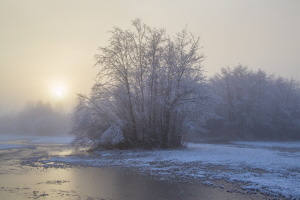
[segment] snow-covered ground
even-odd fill
[[[27,143],[35,144],[39,143],[43,143],[62,144],[67,144],[71,142],[74,138],[70,136],[31,136],[13,135],[0,135],[0,150],[8,149],[12,149],[23,148],[32,147],[32,145],[27,145]],[[20,141],[24,141],[24,143],[20,144],[19,145]],[[15,142],[13,141],[19,141],[17,142],[13,143]],[[19,144],[14,144],[17,143]]]
[[[71,136],[37,136],[33,137],[30,141],[30,143],[44,143],[61,144],[67,144],[71,142],[71,141],[75,138]]]
[[[20,135],[16,135],[4,134],[0,134],[0,142],[10,141],[15,140],[22,140],[28,138],[28,136]]]
[[[69,136],[33,136],[15,135],[0,135],[0,142],[10,141],[21,140],[25,140],[29,142],[30,143],[44,143],[61,144],[67,144],[71,142],[74,138],[75,137]]]
[[[187,149],[181,150],[132,151],[102,151],[90,156],[53,157],[43,163],[48,166],[48,163],[65,163],[73,165],[96,166],[119,166],[132,168],[136,168],[142,172],[147,173],[162,178],[197,178],[205,183],[208,181],[213,184],[221,179],[232,182],[240,182],[242,189],[253,191],[259,191],[267,194],[283,196],[288,198],[292,197],[298,199],[300,198],[300,142],[286,143],[278,143],[274,146],[269,143],[255,142],[246,142],[248,143],[238,142],[240,143],[228,144],[188,144]],[[278,146],[283,148],[272,148]]]
[[[21,148],[28,147],[26,145],[14,144],[12,144],[0,143],[0,150],[13,149]]]
[[[16,140],[20,140],[24,139],[24,136],[8,135],[0,135],[0,150],[12,149],[23,148],[28,146],[26,145],[20,144],[6,143],[4,142]]]
[[[248,145],[248,146],[259,147],[274,147],[291,148],[300,148],[300,142],[296,141],[297,142],[250,142],[238,141],[240,142],[235,142],[232,144]]]

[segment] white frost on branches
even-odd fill
[[[123,122],[120,120],[118,121],[110,127],[101,135],[100,139],[100,143],[104,145],[115,145],[121,143],[123,140],[124,142],[124,137],[122,131]]]

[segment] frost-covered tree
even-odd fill
[[[209,96],[201,65],[204,55],[199,52],[199,38],[195,38],[184,29],[173,38],[167,35],[164,29],[152,28],[144,24],[138,19],[132,21],[133,30],[126,30],[116,27],[111,31],[111,37],[107,46],[99,48],[99,53],[95,56],[96,66],[100,68],[96,82],[93,87],[90,96],[79,95],[79,101],[73,119],[73,127],[71,134],[76,135],[73,145],[92,145],[97,147],[114,148],[173,148],[181,146],[183,135],[194,130],[201,130],[201,123],[205,118],[205,105],[208,101]]]
[[[211,84],[217,94],[223,99],[223,103],[216,107],[216,111],[222,119],[222,123],[216,120],[211,124],[214,128],[218,127],[218,131],[227,137],[267,139],[296,138],[300,138],[300,128],[299,124],[300,116],[300,95],[299,91],[300,87],[299,82],[293,80],[289,80],[278,77],[277,78],[273,75],[268,75],[264,72],[260,70],[255,72],[250,70],[246,67],[240,65],[232,69],[228,68],[222,70],[222,72],[211,79]]]

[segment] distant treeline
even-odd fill
[[[281,77],[276,77],[273,75],[267,75],[263,70],[253,71],[240,65],[232,69],[229,68],[223,69],[221,73],[216,75],[208,81],[213,92],[221,99],[214,107],[214,113],[219,117],[208,119],[206,125],[207,129],[215,136],[226,138],[245,139],[264,139],[268,140],[293,139],[300,139],[300,86],[299,82],[293,79],[289,80]]]
[[[53,106],[49,103],[45,103],[41,101],[36,102],[28,102],[24,109],[18,112],[6,115],[0,117],[0,134],[9,134],[32,135],[58,135],[67,134],[70,124],[70,115],[64,112],[61,106],[57,105],[58,106]]]

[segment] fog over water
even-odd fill
[[[126,28],[131,26],[130,21],[138,17],[145,23],[153,27],[164,27],[171,36],[187,25],[189,31],[195,35],[201,37],[202,50],[206,57],[204,64],[206,75],[210,76],[219,71],[223,67],[233,67],[240,63],[254,70],[260,68],[269,73],[273,73],[289,78],[300,79],[299,53],[300,49],[300,1],[294,0],[285,1],[277,0],[255,0],[244,1],[232,0],[226,1],[218,0],[212,1],[208,0],[198,1],[189,0],[185,1],[176,0],[172,1],[162,0],[158,1],[148,0],[109,1],[97,0],[84,1],[56,0],[46,1],[30,0],[26,1],[12,0],[0,0],[0,96],[0,114],[22,110],[28,101],[42,101],[61,105],[68,111],[75,105],[77,93],[88,94],[93,83],[98,69],[92,67],[95,63],[93,56],[97,53],[97,46],[106,46],[109,38],[108,30],[115,26]]]

